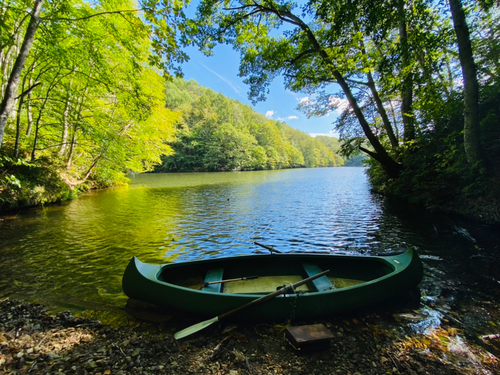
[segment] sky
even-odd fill
[[[220,45],[215,47],[213,56],[207,57],[192,47],[185,49],[190,57],[190,61],[182,65],[184,79],[189,80],[193,79],[201,85],[207,87],[228,97],[249,105],[258,112],[264,114],[267,118],[284,121],[290,126],[312,135],[333,135],[333,123],[336,117],[336,112],[332,112],[329,116],[308,118],[296,108],[300,101],[307,99],[307,94],[295,93],[284,89],[282,78],[277,78],[270,87],[270,91],[265,102],[259,102],[255,107],[248,99],[247,93],[250,88],[243,82],[243,78],[238,76],[239,64],[239,53],[235,51],[230,46]]]

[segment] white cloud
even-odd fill
[[[346,99],[338,98],[340,97],[331,96],[329,99],[329,104],[334,108],[338,114],[345,112],[347,110],[349,110],[350,106],[349,101]]]
[[[304,97],[299,99],[298,98],[299,104],[306,104],[308,105],[313,104],[313,101],[308,97]]]
[[[340,114],[351,108],[347,99],[343,99],[339,97],[333,96],[328,97],[328,104],[331,109],[326,109],[326,116],[329,116],[331,112],[336,112],[336,114]],[[307,97],[302,97],[304,98],[298,99],[299,105],[308,106],[313,106],[315,103],[313,98]]]
[[[338,133],[337,133],[332,130],[333,131],[329,131],[329,133],[309,133],[310,136],[314,138],[314,137],[321,136],[335,137],[337,138],[339,137]]]
[[[267,118],[270,118],[276,113],[272,110],[268,110],[265,115]]]
[[[286,122],[288,120],[298,120],[298,117],[294,115],[290,115],[292,116],[289,116],[285,118],[279,117],[278,120],[284,122]]]

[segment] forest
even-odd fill
[[[280,122],[270,121],[247,106],[190,82],[174,77],[178,69],[174,65],[188,58],[181,52],[173,26],[185,21],[179,10],[171,6],[162,10],[146,4],[139,5],[131,1],[106,1],[95,4],[71,0],[64,2],[39,1],[33,2],[4,2],[1,7],[0,72],[2,95],[0,134],[0,207],[8,208],[68,199],[87,189],[126,183],[128,172],[165,171],[222,171],[331,166],[342,165],[343,159],[335,153],[339,148],[338,142],[327,140],[328,145]],[[165,21],[174,18],[171,24]]]
[[[181,113],[181,121],[177,122],[173,141],[169,143],[175,153],[163,157],[161,166],[156,167],[156,171],[225,171],[275,169],[302,167],[334,167],[343,165],[343,159],[336,153],[340,147],[337,139],[326,137],[314,138],[279,121],[267,119],[264,115],[257,113],[250,107],[200,86],[194,81],[187,82],[181,79],[175,79],[166,84],[166,101],[168,109]]]
[[[500,83],[499,4],[489,0],[453,0],[433,2],[422,0],[329,1],[310,0],[297,3],[283,0],[247,1],[200,0],[195,15],[185,13],[188,2],[111,0],[92,3],[75,0],[13,0],[0,3],[0,72],[1,92],[0,117],[0,207],[27,205],[71,198],[86,189],[125,183],[127,171],[221,171],[341,165],[343,159],[362,153],[369,156],[369,175],[375,191],[432,209],[457,213],[488,222],[500,222]],[[314,140],[282,123],[268,120],[242,105],[190,82],[179,80],[181,64],[189,59],[182,47],[194,45],[209,56],[217,44],[229,44],[240,53],[240,76],[244,76],[252,102],[264,100],[272,80],[281,75],[288,90],[308,94],[309,100],[300,104],[300,109],[309,116],[323,116],[335,109],[345,108],[333,127],[338,131],[340,146],[329,140]]]

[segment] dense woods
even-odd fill
[[[166,84],[166,98],[167,108],[182,113],[182,119],[177,123],[174,140],[169,143],[174,151],[172,155],[163,158],[163,164],[155,169],[159,171],[224,171],[274,169],[301,167],[330,167],[343,165],[343,159],[335,153],[340,149],[337,139],[316,139],[279,121],[267,119],[264,115],[257,113],[250,107],[200,86],[194,81],[187,82],[181,79],[176,79]]]
[[[185,3],[149,0],[139,3],[123,0],[97,2],[36,0],[26,1],[12,0],[0,4],[0,70],[1,88],[0,121],[0,204],[7,205],[17,201],[35,202],[67,198],[79,190],[125,182],[126,171],[145,172],[162,163],[161,171],[223,171],[342,165],[342,160],[335,152],[338,146],[328,140],[314,139],[283,124],[256,114],[250,108],[190,82],[174,79],[165,84],[163,80],[179,73],[179,65],[188,59],[181,47],[195,44],[208,55],[219,42],[232,45],[241,55],[240,73],[249,87],[250,100],[264,100],[271,81],[281,74],[288,89],[309,94],[299,107],[309,116],[322,116],[336,109],[345,109],[334,125],[340,136],[340,153],[346,158],[363,152],[371,158],[370,175],[375,190],[432,208],[463,213],[487,221],[500,221],[499,206],[500,145],[499,8],[497,2],[450,0],[444,3],[421,0],[332,1],[311,0],[298,4],[285,1],[202,0],[191,20],[183,13]]]
[[[38,0],[32,3],[20,1],[3,2],[1,6],[0,73],[2,98],[0,120],[0,206],[28,205],[69,198],[81,190],[96,187],[104,187],[127,182],[126,173],[150,171],[165,160],[162,171],[218,171],[328,166],[341,165],[344,160],[323,143],[285,125],[268,120],[247,107],[197,85],[177,79],[164,85],[178,70],[178,64],[187,58],[180,48],[180,39],[185,38],[181,2],[164,7],[154,2],[139,4],[129,1],[102,1],[94,5],[76,0],[60,2]]]
[[[161,160],[159,156],[172,151],[165,141],[172,137],[174,124],[179,115],[165,108],[163,78],[149,62],[152,48],[150,37],[154,32],[151,21],[148,26],[131,1],[103,2],[95,6],[79,1],[54,2],[37,0],[36,2],[10,1],[0,5],[1,30],[0,49],[0,77],[2,93],[0,132],[1,149],[0,206],[16,205],[18,201],[27,205],[68,198],[79,190],[94,186],[107,186],[125,181],[126,171],[146,171]]]

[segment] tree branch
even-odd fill
[[[345,80],[352,83],[361,85],[365,86],[369,86],[369,83],[368,82],[353,80],[355,79],[345,78]]]
[[[29,88],[16,98],[16,100],[22,98],[23,98],[27,95],[37,86],[41,84],[41,82],[37,82]]]
[[[41,20],[46,21],[72,21],[70,22],[84,20],[107,14],[118,14],[138,12],[142,11],[144,9],[134,9],[132,10],[111,11],[96,13],[85,17],[77,18],[41,18]]]
[[[287,61],[291,64],[295,64],[298,61],[303,57],[310,54],[318,53],[319,51],[316,49],[311,49],[302,52],[293,59]]]

